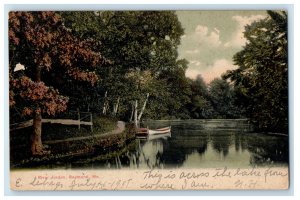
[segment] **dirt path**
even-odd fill
[[[125,129],[125,122],[121,121],[118,121],[115,129],[111,131],[107,132],[103,134],[95,135],[86,136],[70,138],[66,139],[59,140],[45,141],[42,143],[47,144],[52,144],[64,142],[73,141],[88,139],[93,138],[99,138],[106,137],[110,135],[113,135],[122,133]]]

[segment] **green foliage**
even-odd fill
[[[245,27],[245,31],[244,35],[248,41],[244,48],[234,56],[234,63],[240,67],[236,70],[230,71],[224,77],[233,81],[236,89],[241,97],[245,100],[244,105],[246,108],[247,114],[257,125],[260,130],[282,131],[287,133],[288,129],[287,125],[288,121],[288,71],[287,38],[287,14],[283,11],[268,11],[269,17],[258,22],[255,22]]]
[[[213,116],[213,110],[209,97],[207,86],[204,81],[201,75],[198,75],[194,81],[191,80],[190,83],[191,90],[190,101],[187,106],[190,113],[191,118],[212,118]]]
[[[177,47],[180,43],[180,36],[183,35],[183,30],[175,12],[170,11],[98,11],[96,12],[61,12],[66,26],[72,30],[74,34],[84,39],[92,39],[100,42],[101,44],[98,48],[106,58],[113,61],[111,65],[97,69],[97,73],[100,78],[96,89],[91,92],[85,88],[76,87],[79,91],[73,91],[74,99],[78,99],[83,94],[89,99],[88,103],[96,105],[91,109],[96,109],[100,107],[104,104],[104,95],[107,90],[108,94],[107,100],[110,106],[110,112],[118,97],[120,97],[119,117],[128,120],[131,110],[131,104],[134,100],[138,100],[139,104],[139,109],[145,99],[146,94],[150,92],[149,103],[145,112],[145,117],[152,118],[159,118],[169,116],[170,112],[175,113],[180,108],[179,101],[172,100],[179,88],[170,87],[171,83],[167,75],[174,74],[180,70],[181,79],[185,78],[184,74],[187,64],[184,60],[177,60],[178,55],[177,51]],[[170,110],[171,105],[175,105],[175,109]]]
[[[243,111],[241,107],[237,106],[236,101],[237,101],[237,97],[234,90],[232,85],[231,85],[225,80],[221,80],[223,79],[215,78],[209,85],[209,90],[211,102],[213,106],[215,114],[214,114],[216,118],[240,118],[245,114],[241,111]]]

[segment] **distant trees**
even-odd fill
[[[95,85],[98,80],[94,67],[106,61],[99,52],[95,52],[92,48],[95,41],[89,40],[82,40],[75,37],[72,34],[62,23],[61,17],[56,12],[9,12],[9,63],[10,85],[10,104],[11,108],[20,110],[23,115],[33,116],[33,133],[31,137],[31,151],[33,155],[37,155],[45,153],[41,139],[42,113],[50,115],[54,115],[67,109],[68,98],[60,95],[57,86],[65,82],[74,80]],[[25,68],[24,72],[13,72],[17,62],[23,64]]]
[[[287,13],[284,11],[268,11],[269,16],[265,19],[246,26],[245,29],[244,35],[247,40],[247,42],[244,48],[234,56],[234,63],[240,67],[238,69],[230,71],[224,76],[225,79],[229,79],[234,83],[235,89],[240,99],[241,105],[246,108],[246,113],[248,117],[250,117],[260,130],[277,131],[288,132],[288,57],[287,53],[288,49],[287,42]]]
[[[176,62],[176,66],[172,69],[165,71],[159,75],[159,80],[163,80],[162,84],[165,86],[159,88],[163,89],[160,102],[165,102],[163,106],[165,107],[165,113],[159,115],[164,118],[190,118],[190,114],[186,104],[190,103],[191,90],[190,85],[190,80],[185,76],[185,72],[188,66],[188,61],[184,59],[181,59]]]
[[[186,91],[186,100],[181,106],[185,108],[186,111],[184,117],[185,118],[207,119],[212,118],[227,118],[231,119],[236,118],[241,118],[245,116],[243,110],[237,103],[237,97],[233,87],[228,81],[217,78],[208,84],[205,83],[201,75],[198,75],[195,80],[190,79],[186,78],[188,81],[188,87],[180,91]]]
[[[213,108],[210,101],[208,88],[201,75],[198,75],[195,80],[190,80],[190,89],[191,87],[190,101],[187,105],[190,114],[190,118],[212,118],[213,116]]]
[[[244,116],[245,116],[244,109],[240,106],[238,106],[238,101],[236,93],[232,85],[230,85],[227,81],[220,78],[217,78],[210,82],[209,86],[209,93],[211,102],[214,112],[214,116],[216,116],[219,118],[240,118]]]

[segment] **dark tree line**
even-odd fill
[[[248,41],[243,50],[234,55],[234,63],[240,67],[238,69],[228,72],[223,78],[230,79],[234,85],[240,105],[245,108],[246,114],[257,126],[259,130],[272,131],[288,132],[288,68],[287,15],[286,11],[268,11],[268,17],[258,22],[255,22],[245,27],[244,35]]]

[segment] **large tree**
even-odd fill
[[[246,26],[245,29],[244,35],[247,40],[247,42],[243,49],[234,56],[234,63],[240,67],[237,69],[229,72],[223,77],[231,79],[234,83],[240,97],[242,98],[247,109],[247,114],[258,127],[261,130],[282,131],[287,133],[288,115],[288,66],[287,27],[287,13],[284,11],[268,11],[269,16],[265,19]]]
[[[167,112],[167,105],[161,103],[172,99],[168,97],[174,90],[165,86],[166,80],[164,74],[174,74],[175,68],[180,68],[177,58],[178,57],[177,48],[180,43],[180,37],[183,33],[183,30],[175,12],[169,11],[99,11],[95,12],[61,12],[65,22],[65,25],[73,30],[75,34],[82,38],[93,38],[101,42],[100,50],[105,57],[113,61],[112,66],[99,69],[98,73],[107,75],[99,81],[98,93],[103,96],[107,90],[111,102],[115,102],[120,97],[121,110],[124,114],[128,114],[128,110],[122,108],[131,108],[129,101],[138,100],[140,106],[144,100],[146,93],[150,93],[149,102],[145,114],[149,117],[158,118]],[[162,111],[160,113],[156,110]],[[147,112],[152,110],[153,112]]]
[[[21,114],[33,116],[33,132],[31,138],[31,151],[33,155],[37,155],[45,153],[41,139],[42,113],[53,115],[66,109],[68,98],[61,96],[56,88],[50,87],[53,85],[45,85],[53,82],[59,83],[60,80],[74,80],[94,85],[98,82],[98,77],[95,72],[95,67],[106,61],[99,52],[92,51],[95,44],[94,40],[82,40],[72,35],[72,32],[63,25],[60,15],[53,12],[9,12],[9,62],[10,84],[10,103],[11,107],[18,107],[23,110]],[[15,67],[18,62],[25,66],[25,70],[21,74],[18,72],[14,72]],[[43,82],[43,79],[48,81]]]

